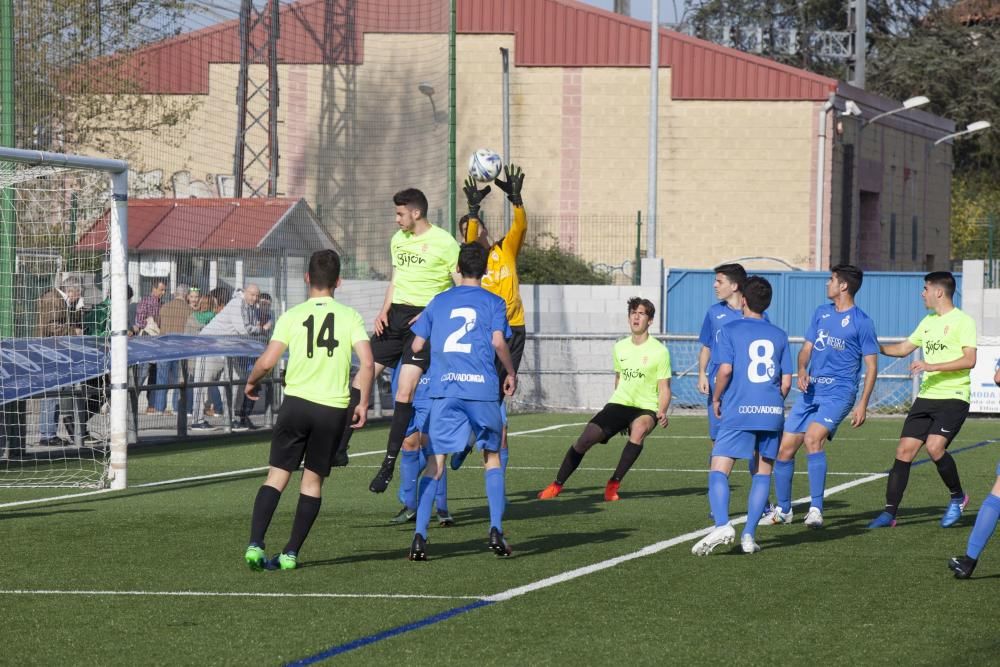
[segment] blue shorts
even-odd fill
[[[775,459],[779,451],[780,433],[776,431],[746,431],[722,428],[719,431],[712,450],[712,456],[719,456],[737,459],[753,459],[755,452],[759,452],[761,457],[769,459]]]
[[[430,440],[429,450],[431,454],[440,455],[462,452],[469,441],[470,434],[475,434],[478,447],[483,450],[496,452],[500,449],[502,424],[499,404],[495,401],[470,401],[458,398],[440,398],[431,400],[428,432]]]
[[[426,433],[427,423],[429,417],[431,402],[431,398],[413,402],[413,413],[404,437],[408,437],[414,433]]]
[[[826,438],[832,441],[840,423],[849,415],[854,406],[856,395],[838,396],[825,395],[818,396],[812,392],[807,392],[800,395],[785,419],[784,431],[790,433],[805,433],[810,423],[814,422],[826,428],[830,434]]]

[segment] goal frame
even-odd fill
[[[85,156],[0,147],[0,161],[32,165],[87,169],[109,173],[112,185],[112,198],[109,223],[109,251],[111,299],[109,443],[110,467],[108,473],[109,485],[112,490],[126,489],[127,483],[127,370],[128,366],[127,277],[127,237],[128,165],[126,161]]]

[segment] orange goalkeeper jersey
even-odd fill
[[[517,270],[517,258],[524,241],[527,226],[524,208],[520,206],[513,206],[513,222],[506,236],[490,246],[487,267],[487,271],[482,280],[482,287],[504,299],[506,306],[508,322],[512,326],[525,326],[524,309],[519,290],[519,280]],[[467,226],[466,235],[467,243],[479,238],[478,219],[471,218]]]

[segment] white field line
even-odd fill
[[[323,598],[396,599],[451,600],[481,600],[482,596],[398,594],[325,593],[286,593],[244,592],[192,591],[127,591],[105,590],[30,590],[18,589],[6,590],[0,589],[0,595],[102,596],[154,596],[177,597],[234,597],[257,598]]]
[[[703,537],[713,530],[713,525],[700,530],[689,532],[642,548],[634,552],[548,577],[525,585],[512,588],[484,598],[491,602],[501,602],[610,568],[629,561],[655,554],[674,546]],[[823,497],[830,496],[853,487],[887,477],[884,472],[844,483],[827,489]],[[747,517],[744,515],[729,522],[735,526],[746,522]],[[811,498],[805,497],[793,501],[793,506],[810,502]]]
[[[164,486],[204,480],[225,478],[249,473],[266,471],[268,467],[264,466],[231,471],[152,482],[130,486],[131,489]],[[0,509],[21,506],[99,495],[109,494],[111,489],[101,489],[99,490],[54,496],[4,503],[0,504]],[[571,423],[569,424],[561,424],[518,432],[509,433],[509,436],[520,436],[569,427],[584,425],[584,423]],[[349,458],[354,458],[379,454],[383,454],[385,450],[376,450],[350,454]]]
[[[662,435],[654,434],[648,434],[645,439],[666,440],[700,440],[708,443],[710,441],[707,435],[674,435],[666,434]],[[898,442],[899,438],[869,438],[857,437],[839,436],[829,443],[832,445],[842,442],[852,441],[857,442]],[[520,434],[508,434],[532,438],[542,438],[547,436],[530,434],[526,435]]]

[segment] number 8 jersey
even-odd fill
[[[288,346],[289,359],[285,374],[285,394],[330,407],[346,408],[350,398],[350,374],[353,345],[368,338],[363,319],[357,311],[338,302],[333,297],[318,297],[307,300],[284,313],[276,322],[272,339]]]
[[[791,375],[793,371],[787,333],[763,319],[747,318],[735,321],[721,329],[717,344],[713,350],[713,362],[718,365],[732,364],[732,377],[722,397],[722,417],[720,426],[725,429],[753,431],[782,431],[784,423],[784,400],[781,394],[781,375]]]

